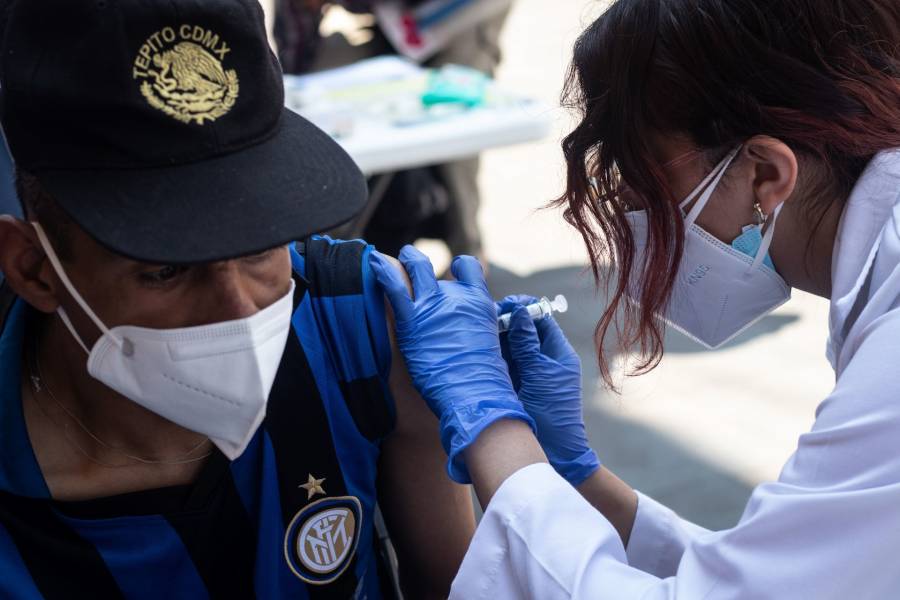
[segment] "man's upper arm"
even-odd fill
[[[393,356],[390,377],[390,389],[395,401],[396,415],[396,428],[383,444],[379,476],[379,501],[399,558],[401,582],[407,596],[419,598],[446,597],[475,529],[474,513],[469,486],[461,486],[451,481],[446,473],[446,455],[440,442],[438,421],[413,386],[394,338],[393,316],[388,305],[387,318]]]

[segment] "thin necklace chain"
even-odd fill
[[[135,462],[150,465],[180,465],[194,463],[208,458],[212,454],[212,450],[200,456],[192,457],[190,456],[210,441],[207,437],[177,458],[159,460],[146,458],[130,454],[121,448],[105,442],[96,435],[56,397],[43,376],[40,365],[37,341],[35,340],[34,347],[33,360],[28,362],[29,373],[32,386],[32,395],[38,407],[45,416],[58,427],[62,428],[67,441],[89,460],[101,466],[109,468],[121,468],[132,466]],[[96,458],[87,451],[69,435],[69,424],[62,425],[52,418],[38,399],[38,394],[45,390],[55,404],[93,440],[99,445],[122,455],[133,462],[121,464],[109,463]]]

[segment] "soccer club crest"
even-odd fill
[[[335,581],[347,568],[355,555],[362,526],[362,512],[359,500],[352,496],[321,499],[306,506],[295,515],[288,527],[285,535],[284,552],[287,563],[294,574],[303,581],[315,585],[324,585]]]

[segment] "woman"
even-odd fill
[[[458,281],[436,283],[428,259],[408,248],[400,255],[414,288],[412,301],[401,274],[382,258],[373,265],[395,311],[399,343],[417,387],[439,417],[452,478],[473,481],[486,512],[452,591],[455,598],[717,599],[722,598],[886,599],[900,595],[900,367],[900,2],[886,0],[619,0],[582,35],[576,45],[570,87],[584,118],[563,144],[567,164],[566,217],[584,236],[596,275],[612,289],[612,300],[598,328],[598,342],[615,323],[616,310],[625,309],[620,345],[639,351],[638,371],[654,367],[662,353],[662,319],[708,346],[717,347],[788,299],[792,287],[831,298],[829,356],[836,373],[835,391],[820,405],[814,427],[802,436],[778,481],[758,486],[736,527],[713,533],[685,521],[601,468],[584,435],[577,357],[551,319],[532,324],[522,307],[515,308],[508,340],[509,370],[502,357],[495,310],[476,262],[463,256],[451,266]],[[601,371],[609,381],[608,356],[600,350]],[[528,299],[512,298],[499,308],[507,310]]]

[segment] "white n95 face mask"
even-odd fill
[[[41,244],[57,274],[70,294],[103,334],[89,351],[61,306],[58,314],[75,339],[89,355],[87,368],[90,375],[141,406],[187,429],[204,434],[232,461],[241,455],[265,416],[267,400],[275,379],[290,329],[293,304],[294,281],[287,294],[264,309],[247,318],[199,326],[162,330],[125,325],[108,329],[91,309],[71,283],[40,224],[33,223]]]
[[[781,205],[774,212],[764,234],[760,235],[762,226],[744,228],[744,232],[730,245],[719,240],[696,224],[696,219],[708,202],[727,169],[737,156],[741,148],[731,151],[680,205],[683,211],[696,197],[696,202],[684,219],[686,229],[684,247],[667,313],[657,315],[669,325],[710,349],[718,348],[787,301],[792,290],[776,272],[768,255]],[[633,265],[643,265],[647,242],[648,224],[645,210],[626,213],[634,237],[636,252]],[[633,268],[626,294],[630,301],[639,304],[641,270]]]

